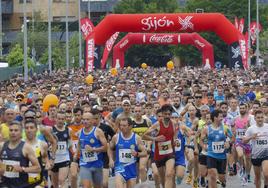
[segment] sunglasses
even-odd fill
[[[200,99],[203,97],[201,96],[195,96],[195,98]]]

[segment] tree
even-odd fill
[[[23,50],[19,44],[17,44],[10,50],[12,51],[8,54],[7,59],[7,61],[10,67],[12,67],[23,66],[24,58]],[[28,57],[27,61],[28,65],[28,68],[33,68],[34,66],[34,64],[32,60]],[[29,54],[29,50],[28,48],[28,52]]]
[[[247,20],[248,12],[248,0],[242,0],[238,1],[230,0],[220,0],[222,1],[214,0],[188,0],[186,6],[184,10],[186,12],[195,12],[199,8],[203,9],[205,13],[206,12],[218,12],[223,14],[232,22],[234,22],[235,17],[241,18],[245,18],[245,32],[248,26]],[[201,35],[211,43],[214,47],[215,61],[228,62],[228,47],[218,36],[213,33],[202,33]],[[260,24],[261,22],[264,28],[268,26],[267,22],[268,10],[268,5],[264,6],[260,6]],[[256,4],[252,2],[251,7],[251,16],[252,21],[256,20]],[[189,51],[186,56],[183,57],[186,59],[193,57],[193,51]]]
[[[260,51],[261,51],[263,55],[268,55],[268,30],[264,30],[260,35]]]
[[[238,1],[232,0],[188,0],[184,8],[180,8],[176,0],[167,1],[159,0],[122,0],[117,5],[114,10],[115,13],[158,13],[191,12],[195,12],[199,8],[204,9],[204,12],[218,12],[223,14],[232,22],[234,22],[235,15],[236,17],[245,19],[245,30],[247,30],[247,20],[248,0],[242,0]],[[159,64],[159,55],[163,55],[169,53],[173,55],[179,56],[183,62],[188,63],[193,63],[193,62],[201,64],[201,55],[196,48],[188,46],[170,47],[172,46],[164,47],[148,47],[141,46],[137,47],[133,47],[127,51],[126,58],[126,64],[139,65],[143,62],[150,64]],[[228,45],[223,42],[215,33],[200,33],[202,37],[209,41],[214,47],[215,61],[228,62]],[[263,4],[260,8],[260,21],[263,27],[267,29],[268,23],[266,20],[268,19],[268,6]],[[252,21],[256,20],[256,4],[252,2],[251,13],[252,17]],[[149,52],[151,57],[147,57]],[[150,58],[150,62],[146,61]]]
[[[65,66],[65,48],[63,48],[59,41],[55,41],[53,42],[52,43],[52,60],[53,68],[57,68],[57,69],[61,67]],[[48,49],[46,49],[45,53],[41,56],[40,61],[40,63],[45,64],[49,63],[48,62]]]
[[[79,33],[77,32],[75,32],[71,37],[69,41],[69,51],[70,59],[72,60],[73,57],[74,59],[74,64],[71,66],[75,67],[79,67],[79,39],[78,41],[79,37]]]

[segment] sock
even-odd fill
[[[183,177],[177,177],[176,180],[176,184],[179,185],[181,184]]]
[[[151,175],[152,173],[152,168],[149,168],[147,172],[148,175]]]

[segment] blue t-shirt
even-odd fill
[[[120,108],[116,108],[112,113],[111,117],[115,120],[119,114],[121,114],[123,112],[123,108],[121,106]]]

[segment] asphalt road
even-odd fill
[[[254,181],[254,177],[253,173],[251,173],[251,177],[252,183],[248,183],[246,186],[242,186],[241,184],[239,175],[235,176],[228,176],[227,174],[227,183],[226,188],[237,188],[241,187],[248,188],[255,188]],[[178,188],[191,188],[192,186],[185,184],[185,178],[183,182],[180,186],[175,186]],[[115,178],[110,178],[109,184],[109,188],[115,188],[114,179]],[[147,187],[149,188],[154,188],[154,182],[150,181],[147,181],[146,184],[151,185]],[[218,186],[219,188],[222,186]]]

